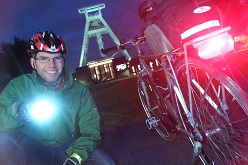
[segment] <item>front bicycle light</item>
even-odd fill
[[[231,51],[234,50],[234,41],[231,35],[226,32],[209,38],[197,43],[193,44],[194,48],[196,48],[198,52],[198,55],[203,59],[208,59],[219,56],[226,53]]]
[[[30,111],[32,118],[39,121],[43,121],[51,118],[54,113],[55,109],[52,103],[49,102],[45,100],[39,100],[30,107]]]

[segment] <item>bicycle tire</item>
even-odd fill
[[[197,124],[200,131],[204,136],[202,143],[202,149],[205,157],[213,164],[233,165],[238,164],[248,164],[248,112],[247,108],[248,106],[247,99],[240,88],[235,83],[232,79],[201,61],[193,58],[189,58],[190,87],[190,91],[192,95],[193,116]],[[187,107],[189,108],[190,102],[188,98],[188,91],[186,73],[186,68],[184,60],[180,60],[175,68],[182,93],[185,99]]]
[[[175,141],[176,137],[176,133],[169,129],[170,125],[170,120],[168,117],[168,115],[166,103],[161,95],[156,88],[154,83],[152,81],[148,76],[143,76],[142,79],[138,79],[137,85],[138,89],[138,93],[140,98],[140,100],[148,118],[148,119],[154,117],[157,122],[157,126],[154,127],[158,134],[164,139],[169,142],[171,142]],[[143,86],[141,83],[141,80],[145,84],[148,94],[149,99],[149,103],[147,102],[144,91]]]

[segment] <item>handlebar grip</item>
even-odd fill
[[[109,48],[103,49],[101,49],[101,51],[104,55],[105,54],[112,51],[117,50],[118,50],[118,46],[114,46]]]

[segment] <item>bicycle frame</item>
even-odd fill
[[[231,27],[227,27],[222,29],[221,29],[212,33],[207,34],[203,36],[196,38],[184,43],[183,46],[184,56],[186,67],[186,72],[189,73],[188,75],[187,73],[187,80],[188,92],[189,100],[193,100],[192,99],[192,95],[190,91],[190,82],[191,82],[190,78],[190,74],[188,65],[188,53],[187,48],[188,46],[197,44],[202,42],[208,39],[227,32],[231,29]],[[198,83],[193,80],[192,81],[193,83],[203,95],[209,103],[210,104],[214,107],[215,110],[219,109],[218,108],[216,104],[214,102],[205,92],[199,85]],[[190,112],[191,115],[188,117],[193,117],[193,113],[192,102],[190,101],[190,109],[188,110],[183,107],[185,112]],[[193,122],[190,124],[194,127],[195,122]],[[182,95],[177,95],[178,98],[182,97]],[[178,87],[179,87],[178,81],[177,83]],[[186,102],[183,102],[183,106],[185,103]],[[189,120],[189,122],[191,121],[193,120]],[[232,47],[231,49],[233,49]],[[179,89],[180,91],[180,88]]]
[[[176,97],[173,97],[174,101],[171,101],[174,103],[173,107],[178,113],[180,120],[181,118],[181,123],[184,127],[178,127],[179,131],[183,132],[189,136],[193,146],[194,146],[194,152],[195,156],[199,156],[199,157],[203,163],[207,164],[207,160],[200,154],[202,145],[201,144],[202,139],[203,141],[203,136],[208,136],[203,134],[197,129],[197,124],[194,119],[193,112],[193,106],[192,101],[189,101],[189,109],[186,105],[185,99],[182,93],[172,62],[172,58],[174,58],[175,54],[178,54],[178,49],[168,53],[166,53],[157,57],[153,56],[146,56],[142,57],[139,47],[138,42],[135,46],[138,51],[139,59],[142,69],[138,72],[138,76],[141,77],[147,74],[152,78],[152,73],[148,66],[145,62],[145,58],[159,58],[161,61],[161,65],[163,69],[165,77],[166,77],[168,85],[171,95],[173,95]],[[217,105],[205,92],[197,82],[192,79],[189,71],[188,60],[188,52],[187,50],[188,46],[198,44],[208,39],[219,35],[228,32],[230,29],[230,27],[227,27],[200,37],[194,39],[184,43],[183,46],[183,51],[185,64],[186,68],[187,76],[188,100],[192,100],[192,93],[190,92],[191,84],[195,85],[200,92],[205,98],[212,107],[217,111],[219,111]],[[188,124],[186,124],[182,116],[181,111],[185,114]],[[145,95],[147,99],[147,102],[149,102],[149,97],[146,92],[146,89],[144,89]],[[156,126],[156,121],[151,121],[152,126]],[[218,128],[212,132],[219,131]],[[182,111],[178,108],[182,107]],[[228,117],[224,118],[228,121]],[[189,132],[193,133],[195,134],[190,134]],[[222,112],[217,112],[220,113]]]
[[[194,121],[193,116],[190,114],[192,114],[188,109],[185,102],[177,79],[176,74],[172,65],[171,60],[171,59],[170,55],[164,55],[161,57],[162,65],[163,69],[168,81],[167,82],[171,84],[167,84],[171,87],[170,91],[171,90],[175,91],[175,94],[185,113],[188,119],[188,121],[193,128],[195,124]],[[169,64],[169,67],[167,67],[166,61]],[[165,59],[166,57],[166,60]],[[189,84],[189,81],[188,82]],[[185,128],[186,130],[186,127]]]
[[[165,75],[167,79],[167,83],[171,83],[167,86],[173,87],[170,90],[171,94],[173,93],[172,90],[175,91],[175,94],[181,105],[185,114],[186,114],[188,121],[193,129],[195,129],[195,122],[192,115],[192,112],[188,110],[188,109],[185,102],[177,79],[176,74],[172,65],[171,60],[171,55],[173,55],[173,53],[177,53],[178,49],[177,49],[173,51],[162,55],[158,57],[161,59],[162,63],[163,70]],[[138,56],[140,64],[142,69],[139,71],[138,72],[138,76],[141,77],[148,74],[151,78],[152,76],[152,72],[148,66],[145,61],[145,59],[153,59],[158,58],[154,55],[146,56],[142,56],[141,53],[138,42],[136,43],[129,42],[127,43],[132,43],[136,48],[138,52]],[[149,99],[145,89],[144,90],[147,101],[147,103]],[[202,140],[202,136],[200,135],[199,130],[196,130],[196,133],[197,131],[199,138],[200,136]],[[184,128],[187,132],[187,128],[186,126],[183,122]],[[189,75],[188,78],[188,85],[190,88],[189,83]],[[175,107],[180,107],[178,106],[174,106],[174,110],[175,109],[177,109]],[[187,65],[187,59],[185,61]],[[186,59],[187,57],[187,56],[185,57]],[[167,65],[168,63],[169,65],[169,66]],[[180,110],[177,111],[180,112]]]
[[[189,110],[186,106],[186,104],[179,85],[176,74],[173,68],[173,66],[171,62],[171,54],[172,56],[174,52],[175,54],[177,50],[161,55],[160,59],[161,59],[164,72],[166,76],[168,81],[172,87],[175,92],[176,96],[180,103],[187,117],[188,121],[194,130],[195,128],[195,124],[193,116],[192,103],[191,101],[190,101]],[[187,75],[187,83],[189,100],[193,100],[192,99],[192,95],[190,91],[190,82],[191,82],[190,78],[190,74],[188,64],[188,54],[187,47],[191,45],[194,45],[205,40],[218,35],[229,31],[231,27],[228,27],[223,29],[213,32],[215,33],[210,33],[206,35],[196,38],[187,42],[183,44],[183,51],[186,69]],[[192,80],[193,83],[205,97],[208,102],[216,109],[217,109],[216,105],[211,99],[208,95],[204,94],[204,90],[197,84]],[[169,64],[169,67],[167,67],[167,64]],[[171,80],[173,80],[173,83],[171,83]]]

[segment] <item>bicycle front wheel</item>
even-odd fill
[[[176,133],[172,132],[169,127],[171,127],[170,120],[168,116],[169,115],[167,109],[166,103],[161,95],[156,88],[156,85],[153,83],[151,78],[147,76],[145,76],[140,79],[138,79],[138,83],[137,84],[139,96],[143,107],[145,111],[148,118],[146,122],[148,126],[150,129],[154,128],[162,138],[170,142],[175,140],[176,138]]]
[[[211,164],[231,165],[240,164],[248,164],[248,112],[247,108],[248,104],[245,96],[237,85],[227,76],[222,74],[201,61],[195,59],[189,58],[190,92],[192,96],[190,101],[188,92],[186,67],[184,61],[185,60],[180,61],[175,68],[180,86],[188,108],[192,107],[192,113],[198,128],[203,135],[202,148],[204,154],[209,160]]]

